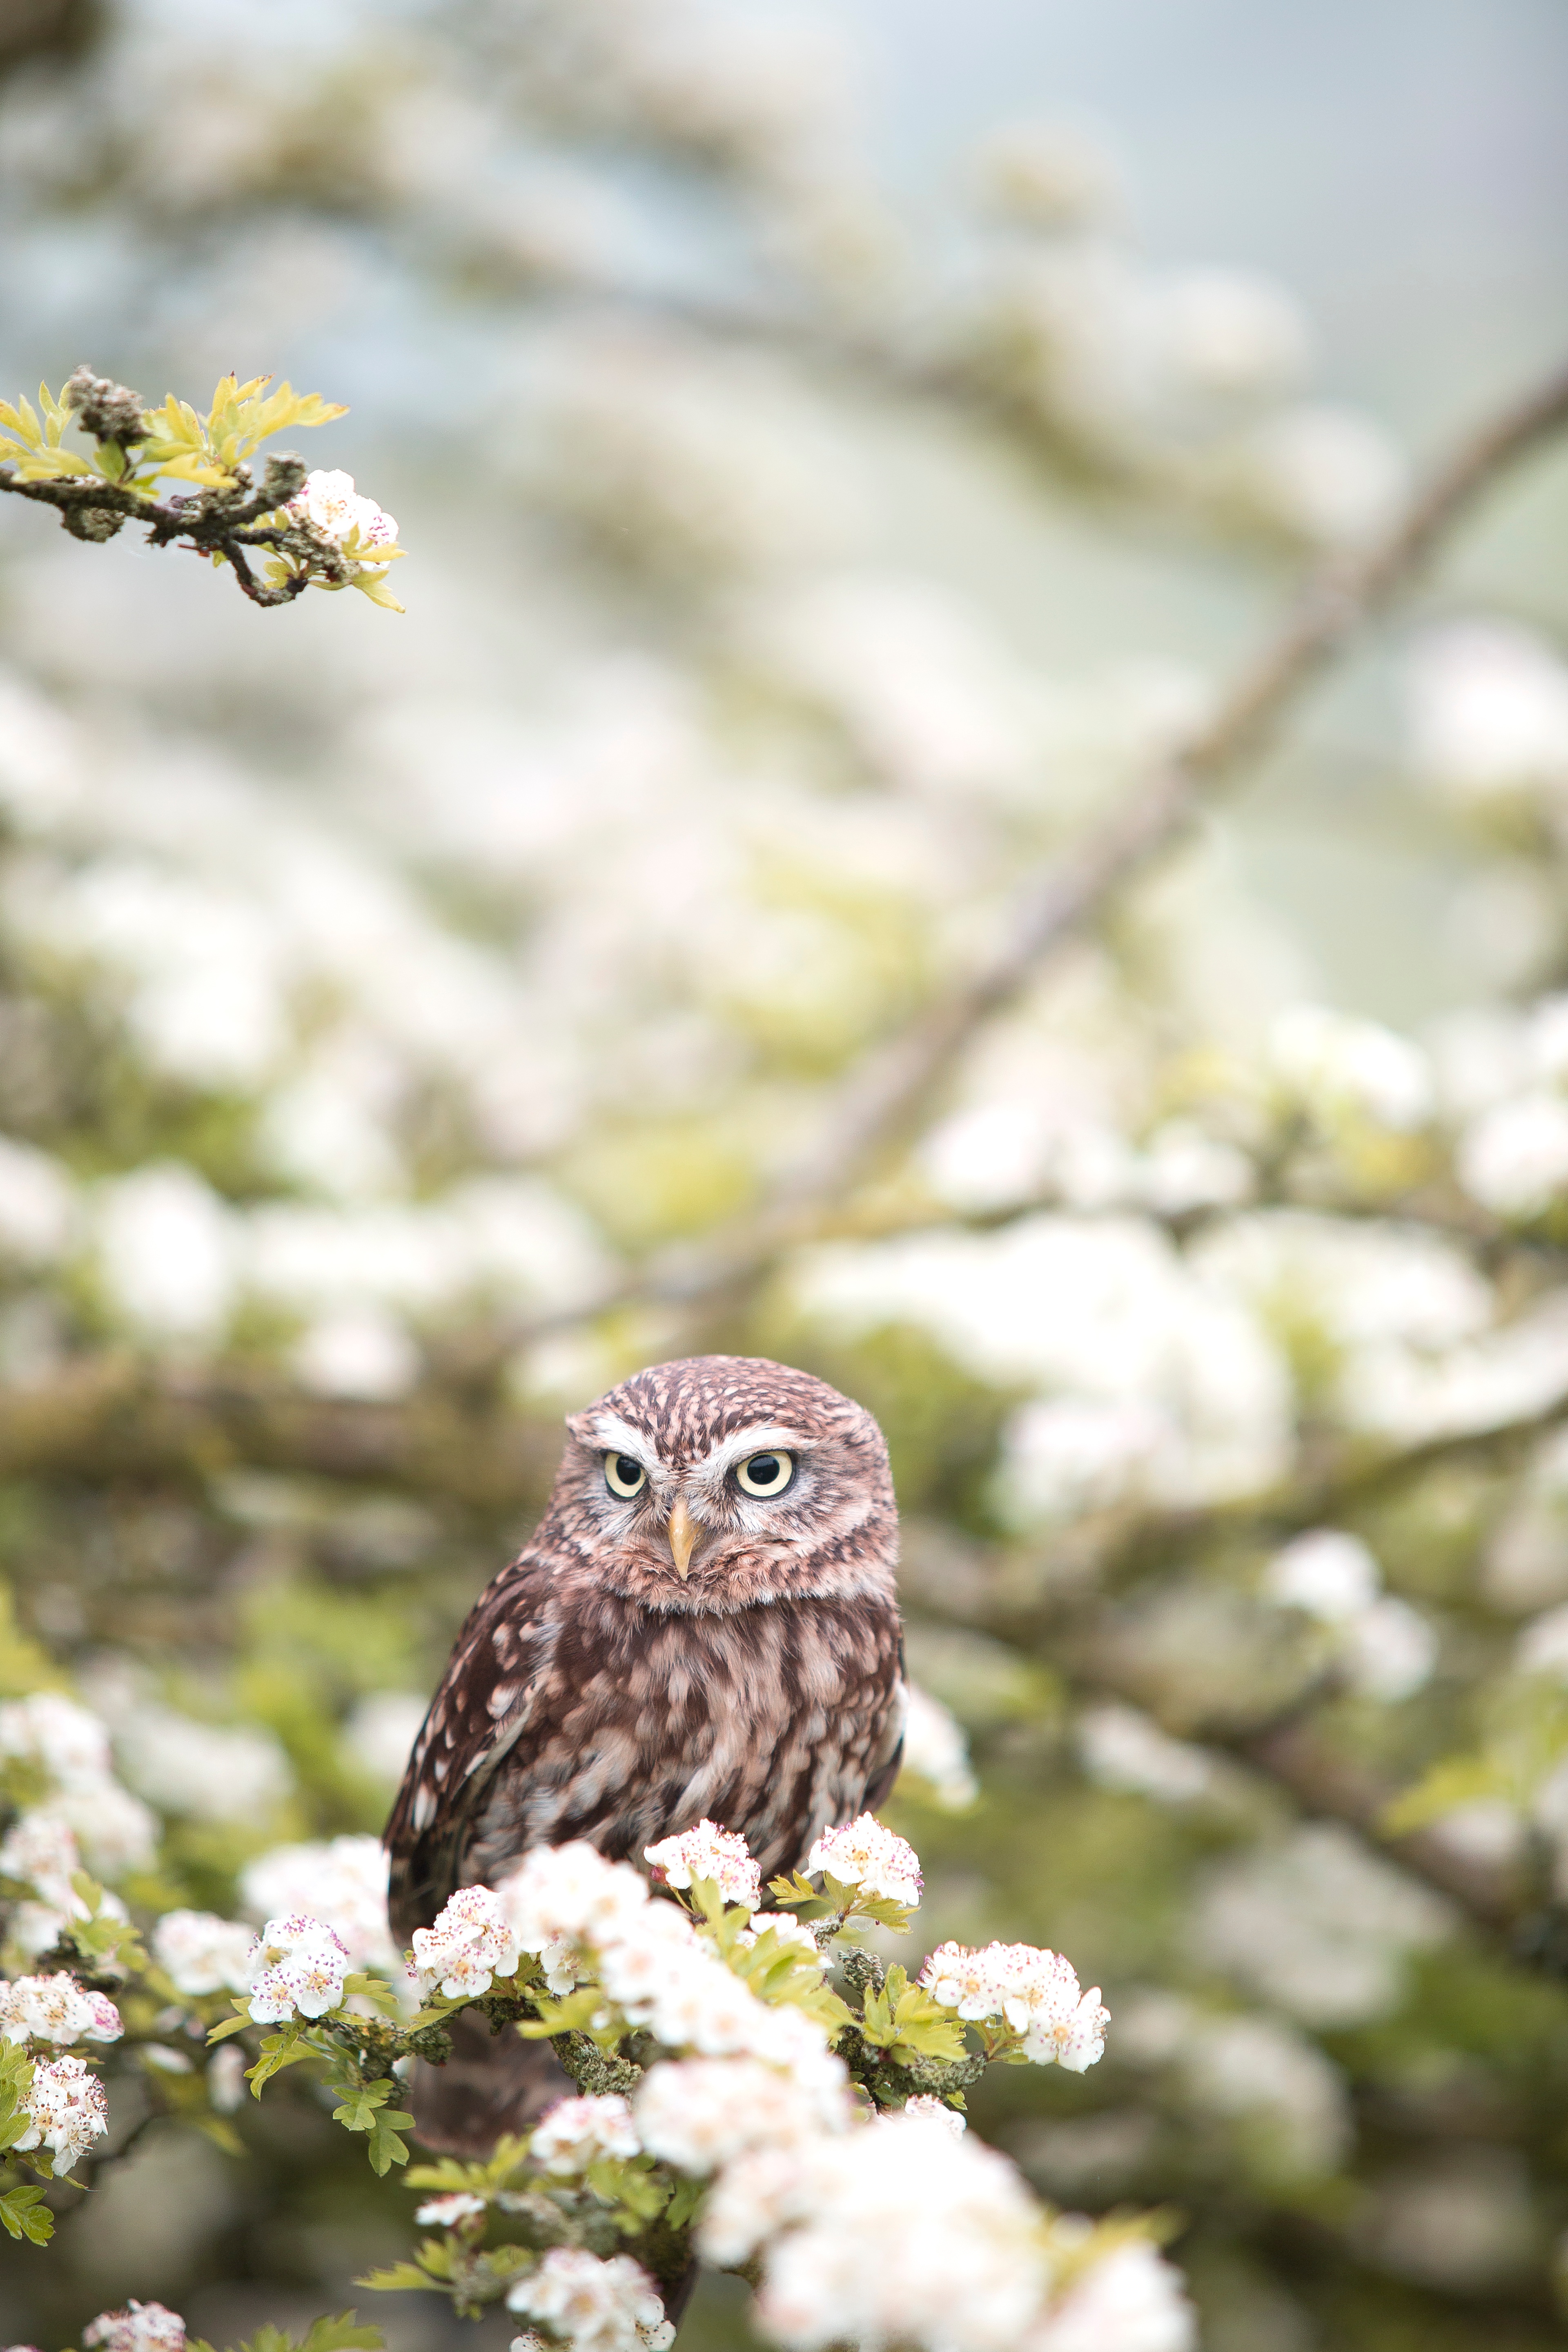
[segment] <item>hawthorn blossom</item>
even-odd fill
[[[210,1913],[181,1908],[164,1914],[156,1923],[152,1938],[153,1955],[166,1972],[177,1992],[196,1998],[223,1990],[243,1991],[248,1987],[253,1969],[254,1934],[248,1927]]]
[[[651,2281],[638,2264],[624,2254],[604,2261],[585,2251],[558,2246],[549,2249],[535,2270],[515,2283],[507,2294],[507,2305],[570,2341],[577,2352],[663,2352],[674,2340],[675,2327],[664,2318],[663,2306]]]
[[[942,2100],[930,2095],[918,2095],[906,2101],[902,2111],[906,2116],[939,2125],[956,2138],[962,2137],[968,2127],[965,2116]]]
[[[378,1838],[364,1833],[274,1848],[247,1865],[240,1876],[240,1896],[245,1910],[257,1920],[303,1912],[326,1923],[340,1938],[355,1969],[373,1969],[395,1977],[401,1973],[401,1956],[393,1941],[387,1917],[388,1853]]]
[[[845,2339],[874,2352],[893,2343],[942,2352],[1013,2352],[1043,2306],[1051,2272],[1032,2197],[1007,2159],[933,2117],[904,2111],[864,2129],[807,2143],[788,2184],[773,2150],[771,2190],[756,2202],[765,2241],[757,2315],[763,2330],[793,2352],[816,2352]],[[714,2241],[736,2217],[726,2209],[727,2179],[718,2194],[720,2231],[706,2215],[700,2231],[710,2259],[719,2259]]]
[[[1025,1945],[993,1944],[976,1950],[952,1942],[938,1948],[924,1962],[918,1979],[936,2001],[968,2021],[1005,2022],[1023,2037],[1022,2054],[1036,2063],[1059,2063],[1071,2072],[1083,2073],[1102,2055],[1109,2018],[1097,1988],[1081,1993],[1075,1970],[1059,1954]]]
[[[112,2042],[123,2033],[123,2023],[116,2005],[102,1994],[86,1990],[67,1971],[45,1976],[26,1976],[8,1983],[0,1980],[0,2038],[14,2043],[41,2041],[62,2046],[82,2040]]]
[[[62,1819],[46,1808],[20,1814],[0,1843],[0,1876],[15,1880],[33,1890],[45,1905],[68,1917],[85,1916],[71,1882],[82,1866],[75,1833]]]
[[[355,558],[376,547],[395,545],[398,538],[395,520],[365,494],[356,493],[353,476],[339,469],[315,469],[308,474],[301,489],[284,509],[294,520],[308,523]]]
[[[40,1764],[62,1790],[93,1794],[113,1779],[108,1734],[98,1716],[56,1693],[38,1692],[0,1706],[0,1758],[20,1758]]]
[[[49,2151],[57,2174],[68,2174],[91,2144],[108,2130],[107,2101],[103,2086],[81,2059],[69,2055],[36,2066],[31,2083],[18,2103],[30,2119],[27,2130],[12,2144],[18,2154],[41,2146]]]
[[[800,2083],[752,2057],[673,2061],[652,2067],[637,2088],[636,2105],[637,2126],[644,2146],[652,2153],[689,2173],[707,2174],[754,2147],[779,2147],[797,2143],[816,2131],[847,2127],[850,2110],[842,2082],[830,2083],[825,2095],[811,2095]]]
[[[979,2021],[996,2019],[1001,2015],[1003,1993],[1001,1970],[994,1957],[1004,1948],[997,1945],[975,1949],[949,1941],[937,1948],[923,1963],[918,1980],[942,2006],[954,2009],[962,2021]]]
[[[244,2053],[232,2042],[226,2042],[216,2050],[205,2069],[208,2101],[216,2114],[226,2115],[237,2112],[244,2102],[246,2091]]]
[[[497,1892],[521,1948],[540,1954],[547,1945],[561,1941],[600,1943],[615,1937],[648,1901],[648,1889],[639,1874],[626,1866],[611,1864],[583,1840],[558,1847],[536,1849]]]
[[[716,1884],[724,1901],[756,1911],[762,1900],[760,1871],[743,1838],[704,1818],[694,1828],[645,1848],[645,1859],[653,1866],[657,1876],[675,1889],[688,1889],[698,1877]]]
[[[249,2013],[255,2023],[281,2023],[300,2018],[315,2019],[341,2007],[344,1995],[344,1978],[350,1964],[348,1951],[330,1927],[306,1914],[267,1921],[252,1949]]]
[[[628,2159],[637,2155],[642,2147],[627,2100],[616,2095],[562,2098],[545,2112],[531,2138],[530,2152],[550,2173],[564,2177],[585,2173],[591,2164],[605,2157]]]
[[[438,2196],[426,2200],[417,2208],[415,2215],[416,2224],[450,2229],[483,2215],[487,2210],[485,2199],[470,2193],[458,2192]]]
[[[474,1999],[489,1990],[494,1979],[513,1977],[519,1966],[519,1944],[499,1896],[485,1886],[461,1887],[444,1906],[432,1927],[413,1931],[413,1971],[422,2000],[437,1989],[449,2000]]]
[[[1108,2346],[1119,2352],[1190,2352],[1196,2340],[1194,2314],[1182,2288],[1180,2274],[1147,2240],[1121,2243],[1079,2273],[1042,2326],[1026,2338],[1026,2352],[1104,2352]]]
[[[105,2352],[183,2352],[187,2338],[184,2317],[155,2302],[143,2304],[132,2298],[124,2309],[100,2314],[83,2331],[83,2343]]]
[[[827,1874],[842,1885],[858,1886],[867,1895],[884,1897],[911,1908],[918,1907],[922,1883],[918,1857],[910,1844],[867,1812],[847,1825],[827,1832],[816,1841],[806,1859],[806,1874]]]

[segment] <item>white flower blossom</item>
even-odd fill
[[[994,1943],[976,1950],[951,1942],[939,1947],[923,1964],[918,1979],[938,2002],[968,2021],[1004,2021],[1023,2038],[1023,2054],[1034,2063],[1058,2063],[1068,2071],[1082,2073],[1102,2056],[1110,2019],[1097,1987],[1081,1993],[1075,1970],[1060,1954],[1027,1946]]]
[[[592,2163],[605,2157],[629,2159],[639,2153],[641,2145],[627,2100],[616,2095],[563,2098],[545,2112],[530,2140],[531,2154],[551,2173],[563,2177],[584,2173]]]
[[[956,2138],[962,2137],[968,2127],[965,2116],[942,2100],[930,2095],[918,2095],[906,2101],[902,2113],[909,2116],[938,2125]]]
[[[788,2150],[743,2160],[740,2172],[751,2169],[751,2198],[765,2240],[757,2315],[763,2331],[793,2352],[814,2352],[845,2339],[867,2348],[908,2345],[939,2352],[1012,2352],[1044,2304],[1051,2270],[1033,2200],[1007,2160],[939,2120],[905,2111],[859,2131],[807,2143],[792,2166]],[[735,2234],[735,2196],[725,2179],[700,2226],[703,2246],[714,2261],[723,2231]],[[771,2193],[757,2194],[769,2167],[775,2175]]]
[[[1331,1116],[1352,1112],[1399,1131],[1421,1127],[1433,1115],[1434,1087],[1428,1062],[1419,1049],[1384,1027],[1306,1003],[1279,1013],[1269,1035],[1269,1057],[1276,1073],[1313,1108]]]
[[[1102,1787],[1134,1791],[1172,1806],[1193,1802],[1210,1790],[1215,1778],[1213,1762],[1200,1747],[1171,1738],[1142,1711],[1121,1704],[1107,1704],[1084,1710],[1078,1726],[1079,1751],[1087,1776]]]
[[[759,1907],[762,1896],[760,1871],[743,1838],[705,1819],[691,1829],[645,1848],[645,1858],[668,1885],[676,1889],[688,1889],[698,1877],[715,1883],[725,1903],[740,1905],[753,1912]]]
[[[46,1808],[21,1814],[12,1824],[0,1846],[0,1875],[17,1881],[33,1890],[45,1905],[66,1916],[86,1916],[70,1881],[82,1868],[75,1833],[57,1813]]]
[[[289,1795],[293,1776],[282,1747],[272,1734],[251,1726],[223,1726],[203,1722],[156,1704],[137,1703],[115,1724],[115,1744],[124,1775],[138,1793],[164,1813],[203,1821],[254,1822],[268,1816]]]
[[[563,1940],[600,1941],[617,1933],[649,1900],[646,1882],[632,1869],[608,1863],[587,1843],[576,1841],[559,1847],[536,1849],[497,1892],[521,1947],[540,1953],[547,1945]]]
[[[75,1191],[68,1173],[48,1154],[8,1137],[0,1136],[0,1257],[34,1268],[52,1265],[64,1255],[70,1239],[76,1216]]]
[[[12,2144],[18,2153],[40,2147],[49,2151],[57,2174],[68,2174],[91,2144],[108,2131],[107,2100],[102,2084],[81,2059],[68,2055],[35,2067],[32,2083],[19,2103],[30,2119],[26,2131]]]
[[[846,2129],[850,2114],[842,2071],[810,2086],[750,2057],[670,2061],[653,2067],[638,2087],[636,2101],[637,2128],[646,2148],[686,2172],[707,2174],[755,2147],[780,2148],[822,2131]]]
[[[664,2352],[674,2340],[675,2327],[664,2319],[662,2304],[648,2275],[626,2255],[604,2261],[585,2251],[558,2246],[546,2252],[537,2268],[514,2283],[506,2298],[509,2309],[538,2321],[581,2352]]]
[[[186,2326],[182,2316],[156,2302],[143,2303],[132,2299],[123,2309],[102,2313],[83,2330],[83,2344],[100,2352],[183,2352],[186,2342]]]
[[[422,1999],[437,1990],[450,2000],[470,2000],[489,1990],[495,1977],[510,1978],[517,1972],[521,1947],[500,1896],[486,1887],[475,1885],[460,1888],[448,1901],[430,1928],[413,1931],[413,1969]]]
[[[963,1727],[949,1708],[925,1690],[909,1684],[906,1694],[901,1769],[925,1782],[944,1811],[963,1811],[973,1803],[978,1794],[978,1783],[970,1764],[968,1743]]]
[[[108,1781],[93,1790],[68,1791],[53,1800],[50,1809],[72,1828],[88,1869],[100,1879],[119,1879],[131,1872],[150,1868],[156,1857],[163,1829],[157,1816],[147,1804],[114,1781]]]
[[[108,1731],[97,1715],[57,1693],[39,1692],[0,1706],[0,1757],[24,1759],[40,1764],[63,1792],[96,1794],[113,1779]]]
[[[1407,672],[1408,723],[1413,761],[1417,772],[1459,803],[1479,804],[1506,794],[1538,792],[1554,799],[1568,791],[1568,666],[1542,638],[1522,628],[1504,623],[1467,621],[1431,632],[1420,644]]]
[[[245,2053],[231,2042],[219,2046],[214,2053],[205,2070],[208,2099],[215,2112],[221,2116],[238,2112],[247,2094],[245,2074]]]
[[[121,2038],[124,2026],[116,2005],[104,1995],[84,1988],[67,1971],[49,1975],[22,1977],[9,1983],[0,1980],[0,2037],[15,2044],[36,2041],[64,2046],[83,2040],[110,2043]]]
[[[256,1920],[302,1912],[329,1924],[349,1954],[351,1967],[401,1977],[403,1960],[393,1941],[387,1917],[388,1853],[378,1838],[366,1834],[344,1834],[329,1841],[273,1848],[246,1866],[239,1882],[242,1906]]]
[[[908,1843],[868,1813],[817,1838],[806,1859],[805,1873],[828,1874],[842,1885],[855,1886],[868,1895],[880,1896],[912,1908],[918,1906],[923,1882],[917,1855]]]
[[[314,2020],[342,2006],[345,1976],[351,1966],[348,1951],[330,1927],[308,1915],[294,1915],[266,1922],[253,1948],[248,2011],[255,2023],[280,2023],[302,2018]]]
[[[164,1913],[156,1923],[152,1938],[153,1957],[167,1973],[177,1992],[196,1998],[223,1990],[244,1991],[251,1982],[255,1937],[252,1928],[209,1913],[182,1908]]]
[[[1524,1093],[1484,1111],[1460,1136],[1456,1164],[1459,1181],[1475,1201],[1503,1217],[1526,1219],[1542,1213],[1568,1191],[1568,1099],[1542,1088]]]
[[[467,2192],[458,2192],[437,2196],[422,2203],[416,2210],[415,2219],[417,2225],[449,2229],[482,2216],[488,2210],[484,2198]]]
[[[1375,1559],[1361,1538],[1338,1529],[1316,1529],[1295,1538],[1272,1558],[1265,1570],[1260,1590],[1275,1604],[1293,1608],[1329,1624],[1343,1623],[1362,1613],[1377,1597],[1382,1578]]]
[[[1079,2273],[1042,2326],[1024,2338],[1026,2352],[1191,2352],[1196,2341],[1195,2317],[1176,2271],[1148,2241],[1136,2241],[1117,2246]]]
[[[286,513],[311,525],[365,568],[374,568],[372,551],[397,543],[396,520],[368,496],[356,492],[353,476],[339,469],[312,469],[298,495],[286,505]]]

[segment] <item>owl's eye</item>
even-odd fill
[[[789,1453],[770,1450],[751,1457],[738,1465],[735,1475],[739,1486],[745,1493],[761,1497],[777,1496],[790,1484],[795,1466],[794,1458]]]
[[[611,1492],[619,1497],[629,1498],[638,1494],[647,1483],[647,1471],[642,1463],[626,1454],[610,1453],[605,1456],[604,1465],[606,1483]]]

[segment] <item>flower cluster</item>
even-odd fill
[[[1097,1986],[1083,1993],[1071,1965],[1058,1953],[1027,1946],[995,1943],[976,1949],[948,1941],[930,1954],[919,1979],[935,2000],[966,2021],[1004,2023],[1021,2038],[1022,2055],[1037,2063],[1057,2063],[1072,2072],[1082,2073],[1101,2057],[1110,2020]]]
[[[704,1818],[694,1828],[644,1849],[657,1879],[675,1889],[688,1889],[698,1877],[714,1883],[725,1902],[740,1904],[754,1911],[761,1904],[761,1874],[743,1839]]]
[[[618,2095],[565,2097],[548,2109],[530,2139],[531,2153],[547,2172],[562,2177],[580,2175],[601,2158],[629,2158],[638,2155],[642,2147],[627,2100]]]
[[[868,1813],[845,1826],[827,1832],[813,1844],[805,1864],[808,1874],[823,1873],[842,1885],[857,1887],[865,1895],[882,1897],[912,1909],[918,1906],[923,1884],[918,1858],[910,1845]]]
[[[96,1714],[56,1692],[38,1692],[0,1706],[0,1764],[12,1760],[37,1768],[53,1786],[47,1799],[20,1814],[0,1852],[0,1872],[34,1884],[42,1900],[64,1917],[74,1914],[69,1878],[83,1863],[98,1875],[112,1879],[151,1864],[156,1853],[160,1827],[152,1810],[115,1778],[107,1727]]]
[[[356,492],[353,476],[339,469],[316,469],[308,474],[302,488],[283,509],[292,520],[307,523],[341,551],[360,571],[384,570],[396,546],[398,533],[396,520],[368,496]]]
[[[239,1878],[240,1897],[247,1915],[257,1921],[303,1912],[329,1925],[345,1948],[353,1969],[377,1971],[394,1979],[402,1973],[402,1960],[393,1942],[387,1920],[388,1853],[377,1837],[342,1834],[329,1841],[275,1847],[247,1864]]]
[[[152,1940],[153,1954],[179,1993],[197,1998],[225,1990],[239,1992],[248,1990],[253,1973],[256,1938],[251,1928],[208,1913],[182,1908],[164,1913],[156,1923]]]
[[[83,2332],[83,2344],[98,2352],[184,2352],[186,2327],[183,2317],[157,2302],[142,2303],[132,2298],[123,2309],[100,2314]]]
[[[506,2299],[510,2310],[543,2325],[582,2352],[664,2352],[674,2340],[675,2327],[664,2318],[663,2305],[649,2278],[636,2262],[624,2255],[603,2260],[585,2251],[555,2246],[546,2252],[537,2269],[514,2284]]]
[[[300,2018],[315,2020],[342,2006],[350,1958],[345,1947],[331,1927],[305,1914],[267,1921],[253,1947],[248,2007],[254,2023],[281,2023]]]
[[[422,1999],[437,1990],[447,2000],[470,2000],[489,1990],[495,1977],[510,1978],[517,1971],[519,1943],[498,1897],[487,1888],[476,1885],[460,1889],[447,1903],[432,1928],[414,1930],[412,1969]]]
[[[57,2173],[68,2174],[94,2141],[108,2131],[107,2098],[102,2084],[81,2059],[68,2055],[35,2067],[30,2084],[19,2102],[30,2119],[27,2129],[12,2143],[18,2153],[39,2147],[48,2152]]]
[[[103,1994],[84,1989],[69,1973],[64,1971],[47,1976],[24,1977],[8,1983],[0,1980],[0,2038],[16,2044],[35,2041],[63,2046],[83,2040],[109,2043],[121,2038],[124,2026],[117,2006]]]

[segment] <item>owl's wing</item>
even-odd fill
[[[458,1885],[462,1849],[472,1819],[496,1769],[536,1723],[559,1623],[550,1604],[552,1580],[542,1562],[526,1552],[482,1592],[461,1632],[417,1739],[383,1837],[390,1854],[389,1912],[395,1933],[405,1940],[416,1927],[428,1926]]]

